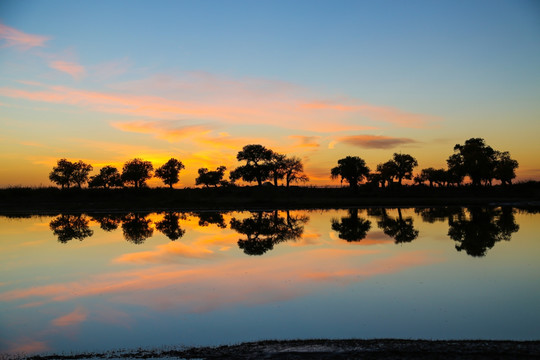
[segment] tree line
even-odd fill
[[[348,156],[338,160],[337,165],[330,170],[330,177],[348,183],[351,188],[356,188],[364,183],[376,187],[402,186],[404,180],[412,180],[418,185],[427,183],[430,187],[437,186],[460,186],[468,175],[473,186],[492,185],[493,180],[498,180],[504,185],[510,185],[515,177],[515,171],[519,166],[518,162],[510,157],[510,153],[497,151],[487,145],[483,138],[470,138],[463,145],[456,144],[452,155],[446,160],[447,169],[424,168],[414,176],[413,171],[419,164],[411,154],[394,153],[392,158],[386,162],[377,165],[375,171],[371,171],[364,159],[357,156]],[[237,160],[245,163],[230,171],[229,180],[224,180],[226,167],[221,165],[215,170],[199,168],[195,184],[207,187],[213,187],[234,185],[240,179],[248,183],[256,182],[259,187],[268,182],[277,187],[280,180],[286,188],[295,183],[304,183],[309,181],[300,158],[280,154],[259,144],[245,145],[237,154]],[[87,183],[89,187],[110,188],[128,186],[139,188],[147,186],[146,181],[153,177],[159,178],[171,188],[179,181],[179,172],[186,168],[180,160],[171,158],[163,165],[154,170],[152,163],[139,158],[126,161],[121,172],[112,165],[103,166],[97,175],[90,176],[93,166],[82,161],[72,162],[66,159],[60,159],[49,175],[49,179],[62,188],[81,187]]]

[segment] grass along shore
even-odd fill
[[[73,188],[69,189],[13,187],[0,189],[0,213],[30,213],[104,211],[228,210],[285,209],[316,208],[338,208],[384,206],[465,206],[507,204],[523,206],[531,205],[540,206],[540,182],[527,182],[505,187],[499,186],[474,188],[470,186],[443,188],[431,188],[424,186],[406,186],[387,189],[378,189],[363,187],[357,189],[343,188],[299,187],[235,187],[213,188],[187,188],[183,189],[153,188],[84,189]]]

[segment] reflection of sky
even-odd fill
[[[360,210],[358,215],[372,222],[367,238],[357,243],[341,240],[331,228],[331,220],[348,216],[347,211],[291,212],[292,216],[304,214],[309,217],[302,239],[279,244],[262,256],[247,256],[236,246],[241,234],[212,225],[199,228],[197,216],[182,219],[179,224],[186,232],[183,237],[173,242],[154,229],[154,235],[139,245],[124,241],[121,229],[105,233],[95,221],[90,223],[94,235],[81,241],[73,240],[65,244],[59,243],[48,227],[49,217],[14,220],[1,218],[0,338],[2,351],[90,350],[170,344],[214,344],[271,338],[360,337],[538,339],[536,304],[540,298],[536,279],[538,246],[534,242],[539,215],[516,215],[520,229],[509,242],[499,242],[482,258],[474,258],[455,250],[453,241],[446,236],[447,222],[424,223],[411,209],[401,210],[404,217],[412,216],[421,236],[410,243],[397,245],[377,227],[377,219]],[[246,218],[249,214],[231,213],[224,216],[227,225],[231,218]],[[151,214],[152,224],[162,220],[163,214]],[[397,216],[396,210],[388,210],[388,216]]]

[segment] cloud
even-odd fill
[[[50,40],[50,38],[45,36],[28,34],[0,23],[0,40],[3,40],[3,43],[1,47],[13,47],[17,48],[21,50],[27,50],[33,47],[43,47],[46,41]]]
[[[166,140],[170,142],[176,142],[183,139],[205,134],[211,131],[207,125],[187,125],[183,126],[175,125],[177,122],[159,121],[144,121],[125,122],[113,122],[111,125],[116,128],[123,131],[147,134],[152,134],[157,138]]]
[[[50,67],[59,71],[64,72],[70,75],[75,79],[78,80],[85,76],[86,72],[83,66],[73,62],[64,61],[60,60],[56,60],[49,63]]]
[[[80,307],[68,314],[57,318],[52,321],[52,325],[60,327],[75,325],[85,321],[87,318],[87,312],[84,308]]]
[[[0,95],[8,97],[70,105],[93,111],[134,116],[140,119],[175,120],[183,119],[187,122],[211,122],[230,125],[268,125],[293,130],[309,130],[323,133],[345,131],[360,131],[371,130],[389,125],[403,127],[422,127],[437,119],[431,116],[408,113],[394,108],[363,104],[358,100],[352,99],[341,103],[334,101],[310,101],[311,95],[309,90],[284,83],[261,79],[230,79],[208,75],[198,76],[188,74],[178,79],[171,77],[160,77],[115,87],[116,91],[91,91],[60,86],[52,86],[35,91],[31,91],[8,87],[0,88]],[[75,72],[66,65],[64,70],[70,70],[74,76],[80,76],[81,72]]]
[[[358,135],[354,136],[347,136],[338,138],[337,141],[351,145],[357,146],[362,148],[373,149],[388,149],[393,148],[397,146],[416,143],[418,142],[414,140],[409,138],[398,138],[385,136],[369,135]]]
[[[212,251],[203,247],[190,246],[179,242],[169,242],[169,243],[157,246],[156,250],[132,253],[125,254],[115,259],[114,262],[119,263],[133,263],[137,264],[160,263],[178,263],[178,260],[184,258],[194,258],[198,259],[202,258],[206,258],[214,254]]]
[[[297,140],[297,146],[301,147],[316,148],[320,147],[320,145],[318,141],[321,139],[321,136],[306,136],[296,135],[292,135],[288,137],[291,139]]]

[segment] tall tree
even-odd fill
[[[181,161],[174,158],[170,158],[165,164],[155,170],[155,176],[161,179],[167,185],[172,189],[173,185],[179,182],[179,172],[185,168]]]
[[[229,174],[232,182],[241,178],[243,181],[250,182],[257,181],[258,185],[262,187],[262,182],[269,178],[270,170],[268,162],[272,159],[273,151],[259,144],[245,145],[242,150],[237,153],[237,161],[246,161],[246,164],[238,167]]]
[[[297,182],[305,182],[309,181],[308,176],[304,174],[304,170],[301,158],[295,157],[286,158],[284,167],[286,187],[290,187],[290,183]]]
[[[376,168],[379,175],[379,176],[375,177],[381,182],[383,188],[384,186],[385,188],[385,184],[389,184],[386,186],[391,186],[389,185],[393,184],[393,180],[396,175],[397,171],[395,162],[391,160],[381,164],[378,164]]]
[[[224,183],[223,179],[226,168],[225,166],[220,166],[214,171],[210,171],[206,168],[201,168],[197,170],[199,175],[195,180],[197,185],[203,185],[206,187],[212,186],[216,187],[219,185]]]
[[[512,181],[516,176],[515,171],[519,165],[517,161],[511,158],[509,152],[496,152],[496,163],[494,171],[494,175],[495,179],[500,180],[502,185],[511,185]]]
[[[93,169],[92,165],[86,163],[81,160],[75,163],[67,160],[66,158],[58,160],[57,166],[53,167],[53,171],[49,175],[49,179],[53,182],[59,185],[63,188],[66,187],[68,188],[72,185],[77,185],[80,189],[88,180],[89,172]]]
[[[121,186],[122,182],[120,174],[117,168],[112,166],[106,166],[100,169],[100,173],[91,177],[90,176],[89,187],[102,187],[107,188]]]
[[[338,166],[331,169],[331,178],[334,179],[341,177],[341,181],[345,180],[348,182],[351,188],[356,188],[360,182],[368,177],[370,170],[366,164],[364,160],[356,156],[352,157],[350,156],[345,157],[345,158],[338,160]]]
[[[496,152],[491,147],[486,145],[484,139],[480,138],[472,138],[465,141],[464,145],[458,144],[455,145],[454,149],[456,157],[452,160],[455,164],[456,167],[461,168],[464,175],[468,175],[474,186],[480,186],[483,180],[486,184],[490,184],[494,176],[494,171],[496,160]]]
[[[284,178],[286,170],[286,156],[275,152],[274,151],[270,159],[267,163],[269,170],[269,178],[273,180],[274,186],[278,186],[278,181]]]
[[[135,188],[139,188],[146,185],[146,180],[150,179],[152,176],[153,167],[150,161],[145,161],[139,158],[135,158],[126,162],[123,167],[121,178],[124,183],[129,183],[133,184]]]
[[[408,154],[393,153],[393,161],[395,164],[395,176],[398,180],[398,184],[402,185],[402,180],[405,179],[411,180],[412,178],[413,169],[418,166],[418,162],[415,158]]]
[[[57,166],[53,167],[53,169],[49,175],[49,179],[53,182],[61,186],[62,190],[66,187],[69,188],[73,181],[72,179],[72,175],[75,170],[75,167],[73,163],[64,158],[57,161]]]

